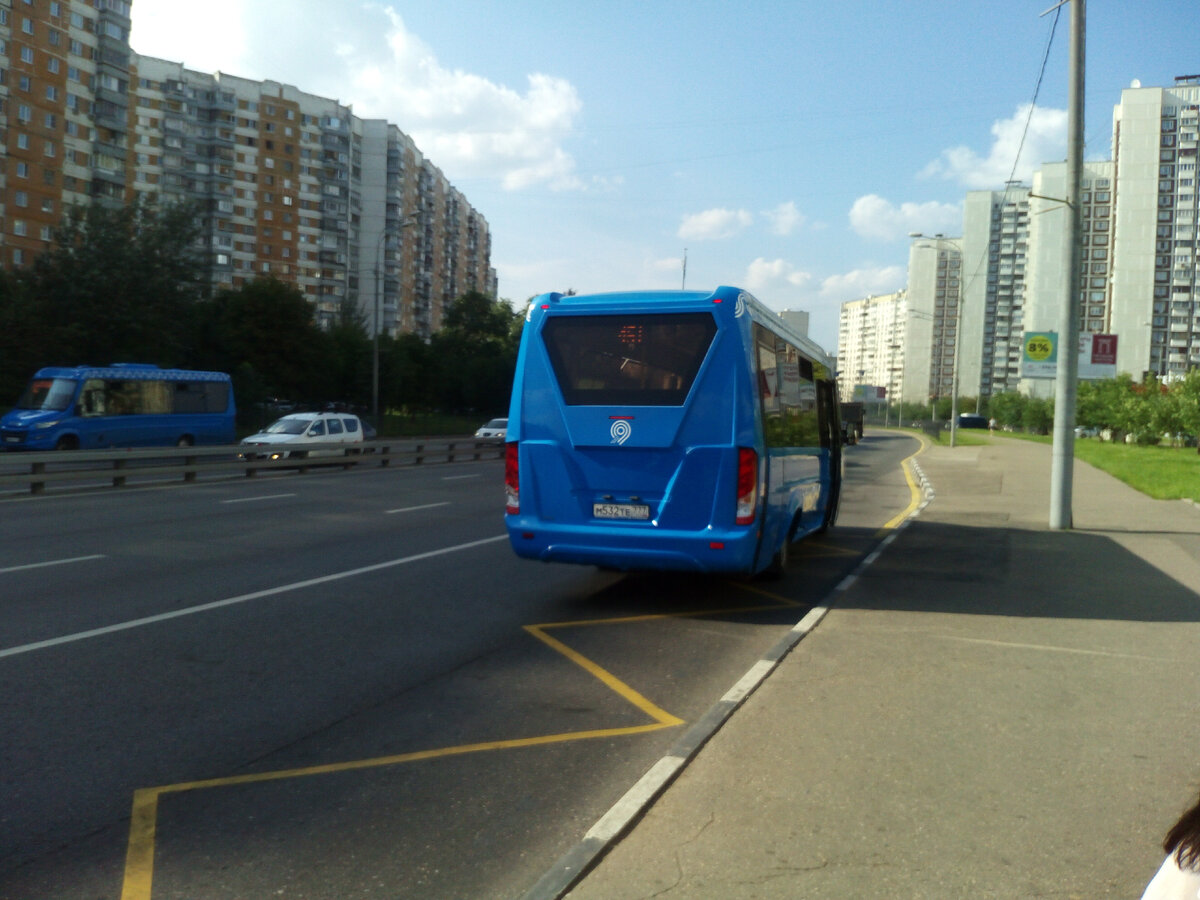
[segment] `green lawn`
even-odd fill
[[[1074,441],[1075,457],[1110,474],[1139,491],[1157,499],[1176,499],[1189,498],[1200,503],[1200,457],[1195,448],[1144,447],[1106,442],[1091,438],[1081,438]],[[997,437],[1030,440],[1050,444],[1053,437],[997,432]]]
[[[1092,438],[1077,438],[1074,443],[1075,457],[1108,473],[1137,490],[1156,499],[1179,499],[1188,498],[1200,503],[1200,456],[1194,448],[1149,447],[1111,443]],[[981,430],[958,429],[955,445],[966,446],[985,445],[996,439],[1024,440],[1052,445],[1052,436],[998,431],[993,435]],[[949,431],[942,431],[936,441],[943,446],[949,446]]]

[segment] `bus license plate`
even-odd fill
[[[638,504],[593,503],[593,516],[597,518],[616,519],[648,520],[650,516],[650,509],[648,505]]]

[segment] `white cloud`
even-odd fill
[[[986,157],[982,157],[969,147],[962,145],[944,150],[939,158],[930,163],[921,173],[924,177],[939,177],[956,182],[967,189],[1001,189],[1010,178],[1030,183],[1034,171],[1045,162],[1063,160],[1066,156],[1067,111],[1036,106],[1030,117],[1030,104],[1023,104],[1010,118],[994,122],[991,128],[993,143]],[[1029,123],[1023,147],[1020,142],[1028,119]],[[1020,158],[1014,168],[1019,146]]]
[[[907,269],[902,266],[889,266],[859,269],[825,278],[820,285],[820,294],[823,299],[835,301],[839,303],[868,296],[894,292],[904,287],[907,279]]]
[[[443,66],[433,50],[408,29],[397,12],[376,2],[341,0],[333,17],[327,0],[289,0],[285,3],[262,0],[206,0],[205,15],[197,19],[193,6],[173,0],[138,0],[131,43],[139,53],[183,62],[191,69],[292,83],[302,91],[353,105],[356,116],[387,119],[413,138],[420,150],[451,178],[495,178],[512,191],[542,183],[556,189],[583,187],[575,172],[575,160],[565,148],[583,104],[574,86],[567,80],[544,73],[529,73],[522,87],[503,85],[472,73]]]
[[[805,218],[799,211],[792,200],[779,205],[771,210],[763,211],[762,215],[768,220],[771,233],[781,236],[788,236],[797,228],[804,224]]]
[[[885,241],[894,241],[905,237],[909,232],[938,233],[954,233],[961,230],[962,211],[959,206],[934,202],[918,203],[903,203],[898,207],[886,199],[870,193],[857,199],[850,210],[849,216],[851,227],[860,237]]]
[[[731,210],[719,208],[684,216],[676,236],[682,239],[713,240],[731,237],[748,227],[753,222],[753,216],[745,210]]]
[[[772,304],[798,296],[797,291],[809,283],[812,277],[810,273],[798,269],[792,264],[782,259],[768,260],[758,257],[747,268],[745,279],[745,287],[753,293],[772,298]]]

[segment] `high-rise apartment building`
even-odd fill
[[[903,367],[901,393],[904,402],[925,403],[952,393],[955,367],[955,355],[959,329],[958,314],[962,288],[963,266],[962,239],[933,236],[913,235],[909,253],[906,313],[903,334]]]
[[[95,199],[120,202],[126,196],[129,128],[128,106],[130,4],[124,0],[98,0],[94,3],[65,0],[0,0],[0,126],[5,150],[0,165],[0,261],[5,265],[24,265],[45,248],[66,207]]]
[[[1024,332],[1057,332],[1061,325],[1061,310],[1067,294],[1071,249],[1068,241],[1067,172],[1065,163],[1047,163],[1034,175],[1029,207],[1029,248],[1025,289]],[[1081,266],[1079,290],[1079,334],[1109,333],[1111,327],[1113,259],[1112,255],[1114,198],[1112,161],[1085,162],[1081,180]],[[1021,379],[1019,390],[1025,394],[1046,397],[1054,395],[1054,379]]]
[[[1003,191],[971,191],[965,198],[962,245],[963,283],[961,334],[962,340],[958,362],[958,393],[962,396],[985,397],[1017,388],[1021,363],[1026,264],[1030,226],[1029,205],[1029,187],[1010,182]]]
[[[903,373],[903,341],[906,316],[906,291],[902,291],[843,303],[840,308],[838,350],[839,386],[840,400],[848,402],[855,399],[855,388],[861,386],[884,387],[889,401],[899,398]]]
[[[1120,104],[1115,107],[1112,150],[1114,174],[1114,219],[1112,248],[1111,329],[1118,337],[1117,369],[1141,379],[1147,372],[1170,378],[1200,365],[1200,282],[1197,267],[1197,154],[1200,125],[1200,76],[1178,77],[1170,88],[1143,88],[1137,85],[1122,92]]]
[[[414,332],[426,338],[440,327],[443,312],[456,297],[471,290],[496,295],[487,222],[398,128],[382,120],[363,120],[338,101],[309,94],[289,85],[193,71],[175,62],[137,55],[129,48],[130,4],[124,0],[0,0],[0,116],[6,117],[6,164],[0,173],[1,257],[5,265],[22,265],[48,245],[51,231],[68,205],[93,201],[125,202],[142,193],[166,202],[196,202],[212,287],[233,289],[256,277],[271,275],[295,284],[316,306],[319,321],[329,322],[346,300],[358,304],[372,332]]]

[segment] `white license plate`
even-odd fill
[[[636,504],[593,503],[593,516],[597,518],[616,519],[648,520],[650,516],[650,509],[648,505]]]

